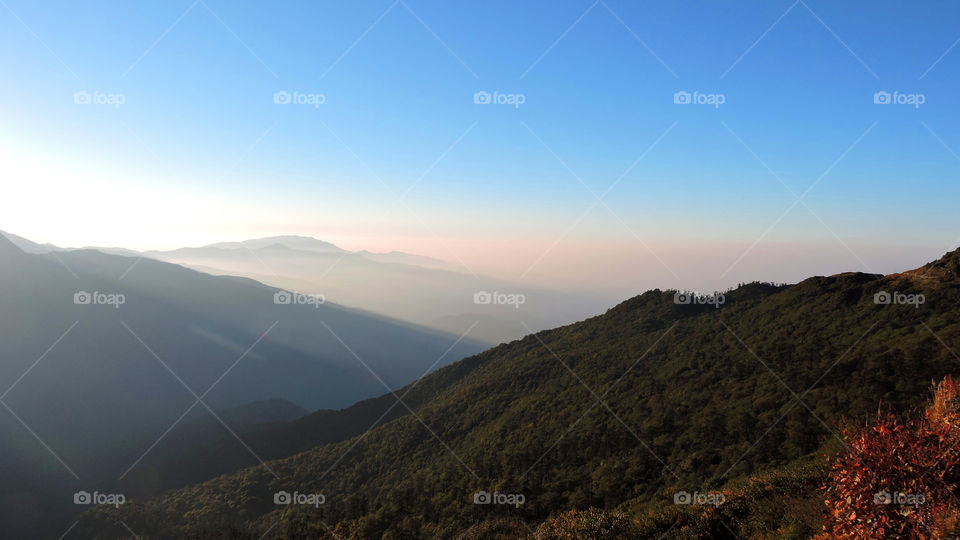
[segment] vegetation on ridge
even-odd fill
[[[802,537],[809,532],[808,503],[824,496],[818,490],[824,471],[803,461],[838,442],[840,418],[866,419],[881,402],[900,412],[923,404],[929,383],[956,370],[956,358],[942,343],[960,343],[960,253],[954,252],[918,272],[884,277],[859,273],[815,278],[787,287],[751,283],[728,293],[722,307],[675,304],[673,291],[650,291],[587,321],[533,335],[463,361],[472,368],[436,387],[436,395],[409,414],[379,426],[364,435],[254,467],[116,509],[97,508],[86,514],[76,529],[95,537],[121,519],[142,537],[298,538],[332,536],[366,538],[452,538],[483,526],[503,529],[520,522],[530,534],[551,517],[575,522],[594,508],[609,512],[623,506],[641,532],[680,534],[675,522],[650,515],[712,513],[723,530],[757,530],[760,537],[780,535],[764,527],[782,527],[782,537]],[[732,489],[730,501],[716,509],[673,506],[673,493]],[[274,492],[324,493],[327,501],[322,506],[274,505]],[[523,505],[474,504],[474,493],[484,491],[524,495]],[[874,303],[874,295],[885,291],[925,295],[920,306]],[[798,501],[797,511],[779,512],[775,502]],[[426,378],[423,384],[462,368],[456,364]],[[710,521],[689,521],[688,527],[708,526],[703,535],[715,530]],[[755,499],[765,492],[780,498],[761,505]],[[597,520],[619,527],[618,513]],[[701,535],[694,527],[681,537]],[[736,484],[749,496],[736,497]]]

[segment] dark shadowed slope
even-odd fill
[[[3,494],[0,504],[0,519],[40,518],[39,508],[49,501],[67,503],[75,489],[95,490],[105,478],[116,480],[173,424],[219,410],[259,400],[281,398],[310,409],[340,407],[409,383],[435,365],[443,365],[481,349],[477,342],[329,304],[315,306],[274,304],[275,289],[247,279],[210,276],[172,264],[83,250],[28,255],[0,236],[0,396],[9,409],[0,410]],[[221,435],[230,435],[228,428],[216,421]]]

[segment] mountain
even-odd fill
[[[63,248],[49,243],[39,244],[20,236],[2,231],[0,231],[0,237],[4,237],[24,252],[34,254],[45,254],[53,252],[70,251],[77,248]],[[138,252],[129,249],[121,248],[85,247],[78,249],[87,250],[95,250],[110,254],[128,256],[141,256]]]
[[[327,303],[275,304],[276,289],[245,278],[216,277],[160,261],[105,254],[94,250],[59,251],[43,254],[25,253],[5,237],[0,237],[0,334],[6,337],[0,341],[0,402],[7,407],[0,411],[0,481],[0,520],[9,532],[17,522],[31,530],[52,506],[68,512],[79,510],[60,494],[112,484],[129,469],[134,470],[139,456],[165,452],[167,430],[201,420],[216,429],[209,441],[232,433],[231,420],[255,417],[258,409],[265,421],[294,417],[293,410],[341,407],[408,383],[427,371],[483,349],[479,342]],[[292,407],[236,409],[218,420],[211,412],[259,401],[285,399]]]
[[[39,244],[17,235],[0,231],[0,238],[6,238],[11,243],[26,253],[39,254],[43,254],[62,249],[51,244]]]
[[[89,246],[78,249],[87,250],[95,250],[103,253],[128,257],[141,257],[140,253],[134,250],[117,247],[96,247]],[[62,250],[64,248],[57,248]]]
[[[144,256],[215,274],[248,277],[273,286],[324,296],[328,301],[411,322],[457,335],[468,333],[470,337],[492,344],[511,341],[532,331],[570,323],[600,312],[611,304],[607,300],[472,274],[440,260],[401,252],[373,253],[367,251],[351,252],[315,238],[282,236],[161,252],[157,251],[145,252]],[[490,301],[477,300],[477,294],[487,297]]]
[[[360,432],[289,456],[116,508],[98,507],[86,512],[75,530],[80,536],[99,537],[125,533],[115,525],[120,520],[139,534],[155,538],[203,537],[238,538],[511,538],[551,529],[579,511],[627,512],[623,528],[647,527],[635,537],[700,538],[731,537],[760,523],[798,538],[817,532],[819,468],[805,466],[836,442],[837,423],[875,413],[878,405],[904,411],[925,402],[931,381],[958,370],[956,351],[960,343],[960,254],[959,250],[917,270],[886,276],[856,273],[810,278],[792,286],[752,283],[726,292],[722,303],[678,303],[675,291],[650,291],[622,303],[602,315],[504,344],[436,371],[417,384],[373,401],[381,406],[403,399],[396,416]],[[722,488],[736,501],[723,515],[734,519],[699,530],[662,516],[699,515],[701,510],[673,505],[676,492],[703,493]],[[277,427],[287,437],[311,440],[326,424]],[[275,504],[275,493],[297,494],[302,503],[313,493],[325,496],[323,505]],[[495,493],[500,504],[473,504],[479,491]]]
[[[331,243],[323,241],[310,237],[288,235],[286,236],[280,236],[249,240],[240,242],[227,242],[217,243],[207,246],[208,248],[219,249],[246,249],[253,250],[275,246],[282,246],[297,250],[324,253],[345,253],[346,251]]]
[[[341,410],[322,410],[287,421],[267,423],[246,428],[236,424],[237,437],[220,435],[215,442],[210,441],[210,434],[220,434],[220,430],[180,429],[172,433],[166,438],[172,441],[163,452],[156,452],[116,486],[124,493],[139,498],[152,496],[162,491],[204,481],[220,475],[257,465],[259,459],[268,460],[280,458],[303,452],[317,446],[338,442],[360,435],[374,427],[408,414],[407,406],[414,409],[432,399],[438,391],[458,378],[462,370],[446,370],[436,376],[426,378],[404,389],[404,407],[391,394],[362,401]],[[469,366],[471,362],[463,362],[460,367]],[[201,426],[209,428],[208,421]],[[198,440],[206,445],[198,445]]]
[[[439,259],[396,251],[384,253],[375,253],[365,250],[356,253],[368,259],[380,262],[420,266],[422,267],[452,270],[455,268],[449,263]]]
[[[257,464],[263,459],[269,459],[275,455],[266,453],[271,447],[263,444],[256,436],[262,433],[268,436],[280,427],[312,415],[307,409],[284,399],[276,398],[252,402],[216,411],[216,416],[204,411],[199,414],[191,413],[167,432],[164,438],[131,470],[122,479],[112,478],[105,485],[112,485],[130,496],[140,497],[155,494],[162,490],[185,485],[210,478],[214,471],[230,472],[243,467]],[[290,455],[285,452],[279,456]]]
[[[279,422],[287,422],[295,420],[309,414],[308,410],[286,400],[275,398],[240,405],[220,411],[219,415],[229,424],[238,428],[246,428]]]

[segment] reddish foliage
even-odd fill
[[[844,429],[844,436],[849,446],[832,465],[828,483],[824,488],[827,492],[827,513],[825,531],[835,538],[903,538],[920,539],[944,537],[956,527],[958,513],[957,498],[960,490],[960,384],[949,377],[934,387],[934,400],[922,417],[901,422],[892,415],[879,415],[874,425],[862,431]]]

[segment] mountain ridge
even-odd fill
[[[296,242],[283,241],[283,237],[268,237],[251,243],[182,248],[164,252],[145,252],[144,256],[193,268],[219,275],[237,275],[253,278],[276,287],[322,296],[328,301],[429,327],[456,335],[469,332],[470,336],[491,345],[521,337],[530,329],[537,330],[569,323],[600,311],[608,305],[606,301],[586,294],[552,289],[488,276],[476,275],[441,260],[400,252],[377,253],[302,249]],[[506,291],[524,299],[513,305],[477,302],[476,295],[485,292]],[[289,249],[271,247],[279,242]],[[305,242],[315,241],[296,237]]]
[[[320,305],[277,304],[278,289],[246,278],[213,276],[165,262],[106,254],[96,250],[71,250],[45,254],[26,253],[5,237],[0,238],[0,332],[17,338],[0,340],[0,379],[7,381],[3,401],[15,414],[0,415],[0,475],[9,491],[22,499],[0,499],[0,521],[11,535],[24,535],[44,524],[29,521],[43,515],[81,510],[58,495],[61,490],[94,489],[112,484],[143,455],[166,450],[162,435],[185,422],[252,401],[282,398],[310,409],[344,406],[408,383],[432,366],[477,352],[484,346],[479,342],[327,303]],[[213,427],[230,437],[230,426],[217,421]]]
[[[873,412],[880,402],[902,410],[925,400],[929,381],[957,369],[952,353],[940,343],[960,341],[960,283],[954,273],[937,282],[903,283],[897,275],[850,274],[811,277],[794,285],[748,284],[727,292],[722,307],[676,303],[673,291],[650,290],[585,321],[541,332],[489,350],[436,372],[450,373],[469,365],[469,371],[440,386],[437,394],[410,413],[380,425],[360,436],[269,462],[281,479],[272,478],[258,465],[113,511],[98,509],[84,516],[84,528],[118,518],[160,537],[228,530],[236,538],[302,536],[381,537],[454,537],[473,525],[507,519],[535,524],[566,509],[611,508],[639,499],[666,508],[669,489],[706,489],[814,455],[833,437],[831,423]],[[328,503],[320,508],[274,506],[271,493],[293,489],[326,494]],[[525,494],[526,503],[518,508],[472,505],[472,494],[480,490]],[[874,294],[903,285],[900,292],[927,296],[920,306],[875,303]],[[227,513],[233,517],[216,525],[202,516],[221,516]],[[956,251],[939,260],[955,261]],[[658,534],[679,534],[664,527]]]

